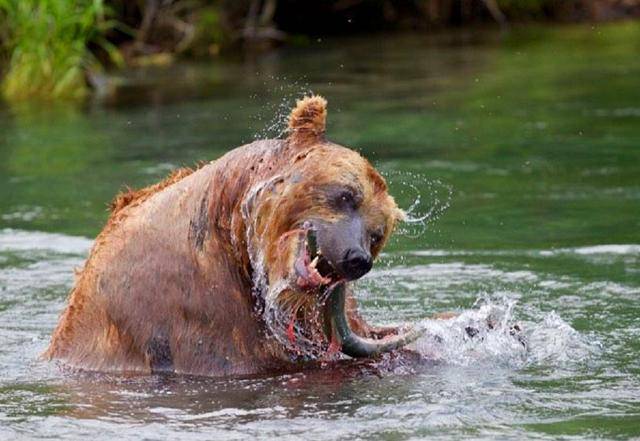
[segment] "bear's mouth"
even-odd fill
[[[302,291],[316,291],[320,295],[318,301],[323,303],[326,337],[330,343],[330,347],[352,357],[370,357],[398,349],[415,340],[423,333],[419,330],[410,330],[404,333],[377,339],[361,337],[351,330],[345,309],[346,289],[346,280],[340,276],[327,259],[323,256],[317,244],[316,235],[314,229],[308,228],[305,232],[305,239],[301,241],[301,248],[294,265],[296,276],[296,284]]]
[[[294,268],[296,275],[296,283],[297,287],[304,291],[312,291],[339,281],[341,278],[326,257],[322,255],[321,251],[317,245],[316,234],[313,229],[309,228],[305,232],[305,237],[300,244],[300,250],[294,264]]]

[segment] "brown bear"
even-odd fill
[[[400,347],[417,335],[394,328],[372,328],[359,316],[347,283],[366,274],[403,213],[388,193],[385,181],[362,155],[325,139],[326,101],[318,95],[302,99],[290,114],[287,139],[261,140],[235,149],[196,170],[179,169],[164,181],[141,190],[122,193],[113,201],[110,218],[98,237],[72,291],[45,356],[80,369],[116,372],[169,372],[215,376],[256,374],[300,365],[303,360],[335,360],[346,356],[368,357]]]

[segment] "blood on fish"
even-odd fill
[[[291,344],[295,344],[296,340],[295,333],[294,334],[295,317],[292,317],[287,329],[287,335],[289,340]]]
[[[332,333],[331,339],[327,352],[328,355],[333,355],[340,352],[341,348],[341,344],[338,341],[334,333]]]

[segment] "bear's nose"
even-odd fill
[[[372,266],[372,258],[370,254],[361,249],[355,248],[351,248],[346,252],[341,265],[343,274],[348,278],[352,280],[359,278],[371,270]]]

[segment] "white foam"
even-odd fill
[[[511,250],[495,250],[489,249],[467,250],[461,249],[455,250],[434,249],[410,251],[405,254],[418,257],[435,257],[458,256],[515,256],[519,255],[526,256],[551,256],[559,254],[600,255],[640,255],[640,244],[603,244],[580,247],[536,250],[528,249],[519,250],[515,249]]]
[[[640,245],[632,244],[613,244],[609,245],[600,245],[576,248],[574,248],[571,250],[577,254],[585,255],[598,254],[615,254],[619,255],[634,254],[640,254]]]
[[[534,365],[554,365],[583,362],[596,353],[600,348],[599,342],[589,339],[575,330],[555,312],[550,312],[533,321],[517,322],[515,314],[517,307],[514,301],[505,299],[497,301],[482,298],[478,307],[463,312],[457,317],[447,320],[423,320],[418,326],[425,330],[425,335],[415,343],[415,349],[426,357],[446,364],[466,366],[484,363],[512,366],[518,368]],[[468,329],[473,329],[475,335],[469,336]],[[519,331],[512,328],[518,322]]]
[[[418,340],[415,345],[416,350],[428,358],[449,364],[464,366],[484,361],[506,364],[522,365],[526,359],[527,349],[518,339],[510,334],[512,324],[514,320],[513,313],[515,302],[506,300],[501,303],[487,302],[475,309],[465,311],[453,319],[445,320],[423,320],[418,326],[425,330],[425,335]],[[469,335],[470,328],[476,333],[473,337]]]
[[[93,241],[84,237],[63,235],[63,234],[41,232],[35,231],[27,231],[11,229],[2,229],[0,232],[0,252],[11,251],[47,251],[57,253],[82,255],[87,254],[92,245]]]

